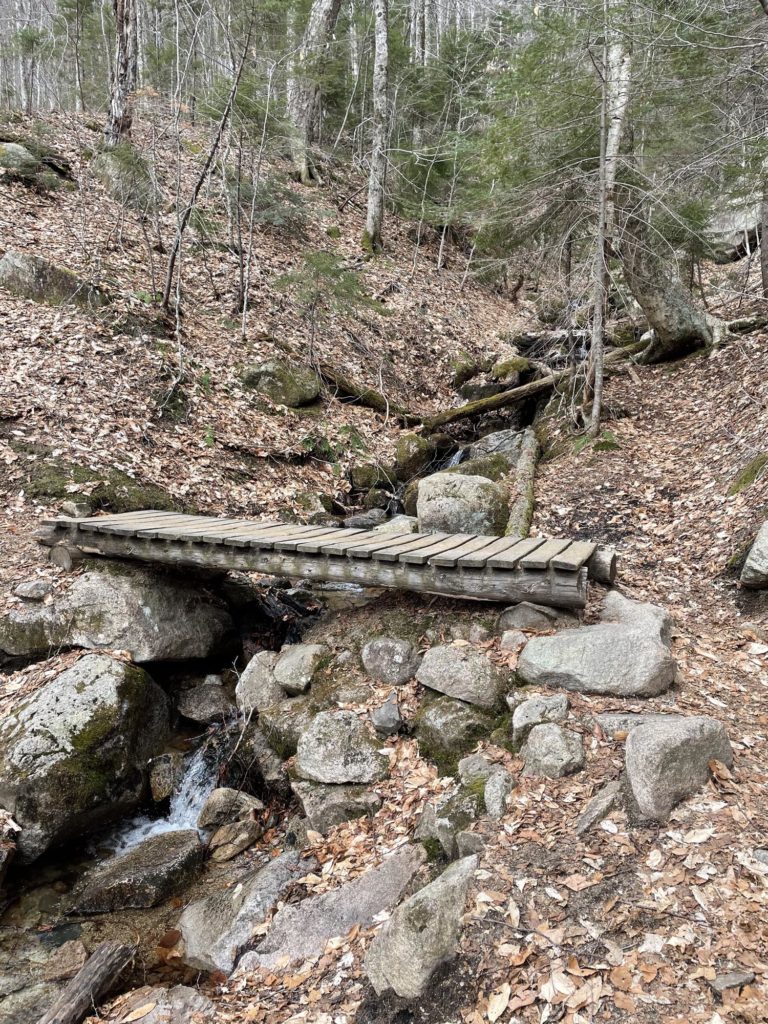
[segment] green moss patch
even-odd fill
[[[733,481],[729,487],[727,492],[728,496],[734,496],[751,485],[762,476],[764,470],[768,464],[768,453],[761,453],[751,460],[741,472]]]

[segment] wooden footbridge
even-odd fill
[[[467,534],[428,533],[390,533],[373,530],[291,525],[278,522],[195,516],[149,511],[80,519],[62,518],[47,521],[37,539],[52,549],[52,559],[62,565],[71,564],[72,555],[100,556],[182,567],[251,571],[266,574],[401,589],[474,599],[511,603],[527,600],[562,608],[582,608],[586,605],[588,575],[612,583],[615,572],[615,553],[589,542],[532,538],[524,540]]]

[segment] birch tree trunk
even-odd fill
[[[116,36],[116,49],[112,77],[110,105],[105,131],[105,141],[107,148],[113,148],[121,141],[130,139],[133,117],[133,98],[137,84],[138,62],[138,41],[137,0],[113,0]]]
[[[342,0],[313,0],[308,21],[288,89],[288,112],[293,128],[291,146],[296,175],[303,184],[310,184],[321,179],[311,156],[311,148],[317,137],[321,102],[321,92],[318,74],[322,61],[335,28],[341,6]]]
[[[374,253],[382,252],[383,244],[383,230],[385,189],[387,166],[387,145],[389,126],[388,85],[388,0],[374,0],[375,28],[375,51],[373,75],[373,141],[370,167],[366,226],[363,238],[363,248]]]
[[[631,54],[622,35],[611,26],[611,0],[604,0],[605,41],[604,45],[601,120],[600,185],[598,227],[596,242],[593,294],[594,306],[591,343],[590,376],[593,383],[592,406],[588,435],[595,438],[599,432],[602,401],[604,358],[604,328],[609,284],[608,257],[615,229],[616,181],[620,148],[630,93],[631,75]]]

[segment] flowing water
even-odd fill
[[[210,757],[206,758],[206,744],[202,744],[196,751],[187,757],[183,774],[177,789],[171,797],[168,816],[161,818],[153,818],[146,814],[137,815],[121,824],[118,830],[107,840],[106,845],[117,854],[125,853],[149,837],[169,832],[197,828],[197,820],[207,798],[216,786],[216,767]]]

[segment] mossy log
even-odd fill
[[[397,419],[407,426],[416,426],[422,423],[422,419],[396,403],[392,402],[381,392],[365,387],[327,363],[321,363],[318,368],[321,377],[341,395],[385,415],[390,415]]]
[[[517,495],[511,507],[505,536],[528,537],[532,521],[535,498],[534,479],[540,452],[540,446],[534,430],[529,428],[525,431],[516,468],[516,487]]]
[[[580,365],[556,371],[548,375],[490,397],[476,400],[427,418],[423,421],[425,428],[431,430],[463,419],[476,417],[545,393],[562,381],[573,377],[584,365]],[[604,360],[607,365],[623,360],[640,351],[645,347],[644,343],[638,342],[607,353]]]

